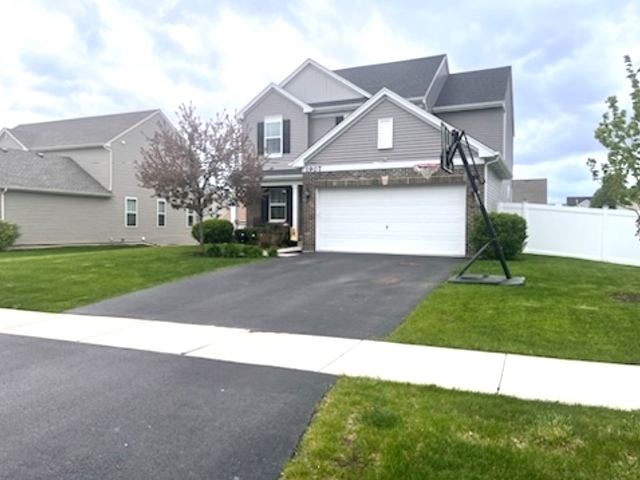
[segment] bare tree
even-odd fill
[[[216,115],[215,119],[203,121],[195,113],[195,106],[179,106],[177,130],[162,121],[153,137],[148,138],[148,148],[141,148],[142,160],[136,163],[136,176],[141,186],[154,190],[155,196],[166,199],[174,209],[190,209],[196,214],[200,227],[199,238],[202,251],[204,247],[203,219],[208,212],[215,216],[222,209],[241,204],[250,205],[263,194],[261,187],[263,160],[258,154],[247,133],[236,116],[231,116],[225,112]]]

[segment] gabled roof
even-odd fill
[[[383,88],[387,88],[406,98],[414,98],[423,97],[427,91],[442,62],[446,60],[446,54],[429,57],[349,68],[334,70],[335,73],[368,92],[377,92]]]
[[[159,113],[162,114],[160,110],[149,110],[144,111],[71,119],[19,125],[9,130],[16,139],[28,149],[38,150],[55,147],[100,146],[107,144],[127,131],[145,121],[150,117]]]
[[[8,149],[0,148],[0,188],[14,189],[26,191],[36,191],[107,197],[112,195],[91,176],[70,158],[14,149]]]
[[[351,89],[356,93],[364,97],[369,98],[371,95],[370,91],[362,88],[345,77],[340,75],[335,72],[328,69],[312,59],[309,58],[304,62],[286,78],[279,84],[283,88],[308,66],[313,66],[328,76],[329,76]]]
[[[274,83],[270,83],[267,87],[249,102],[243,109],[238,112],[238,116],[242,118],[249,111],[269,93],[275,91],[300,107],[304,113],[311,113],[314,109],[304,102]]]
[[[1,139],[3,135],[5,135],[12,138],[18,145],[20,145],[23,150],[27,150],[27,147],[14,136],[8,128],[2,128],[0,131],[0,137]]]
[[[498,68],[458,73],[449,75],[435,104],[434,109],[445,107],[479,104],[487,104],[504,102],[507,96],[511,75],[511,67],[503,67]]]
[[[389,100],[399,107],[435,128],[439,130],[444,122],[450,130],[455,128],[434,115],[420,108],[389,89],[383,88],[358,109],[350,115],[343,121],[335,127],[294,161],[290,163],[290,167],[304,167],[306,161],[318,153],[376,106],[385,98]],[[468,136],[470,146],[478,151],[480,158],[492,158],[500,156],[497,152],[470,136]]]

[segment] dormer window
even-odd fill
[[[278,157],[282,155],[283,151],[283,116],[271,116],[265,118],[264,127],[264,150],[267,155],[271,157]]]

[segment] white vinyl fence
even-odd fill
[[[497,211],[518,214],[526,219],[528,236],[525,253],[579,258],[628,265],[640,266],[640,239],[635,235],[636,229],[635,223],[637,216],[634,211],[615,209],[606,209],[557,206],[524,203],[500,203]]]

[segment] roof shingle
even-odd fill
[[[29,149],[37,149],[53,147],[104,144],[160,110],[148,110],[144,111],[64,120],[19,125],[9,130],[15,137]]]
[[[11,149],[0,149],[0,188],[12,188],[55,191],[77,194],[100,195],[109,196],[110,192],[106,189],[69,157],[39,154],[35,152]]]
[[[504,101],[507,95],[507,90],[509,86],[509,80],[511,76],[511,67],[502,67],[498,68],[458,73],[449,75],[434,107],[452,106],[482,103]]]
[[[374,94],[384,87],[389,89],[406,98],[412,98],[424,96],[439,67],[447,55],[443,55],[400,61],[342,69],[333,71],[337,74],[370,93]]]

